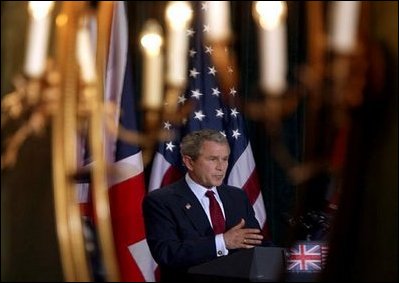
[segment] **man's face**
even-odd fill
[[[208,188],[221,185],[225,176],[228,165],[228,160],[230,151],[228,145],[215,142],[211,141],[205,141],[202,145],[199,156],[196,160],[192,160],[189,156],[184,156],[183,160],[185,164],[188,169],[190,176],[194,181],[203,186]]]

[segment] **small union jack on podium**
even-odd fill
[[[316,279],[317,275],[322,271],[326,263],[328,252],[328,247],[327,242],[313,241],[302,241],[300,242],[296,242],[287,252],[287,263],[286,267],[287,277],[293,279],[297,280],[302,279],[306,279],[306,281],[314,281],[311,279]]]

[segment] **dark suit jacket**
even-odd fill
[[[143,205],[147,241],[153,257],[160,267],[161,275],[161,280],[171,280],[184,279],[187,269],[192,266],[209,261],[216,258],[215,236],[205,212],[200,203],[183,178],[177,182],[166,187],[149,193],[144,200]],[[244,191],[238,188],[224,185],[217,188],[220,197],[224,207],[226,222],[226,230],[238,224],[241,218],[245,218],[246,228],[256,228],[260,229],[259,224],[255,217],[254,211]]]

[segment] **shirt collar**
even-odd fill
[[[191,190],[196,196],[199,199],[203,198],[206,192],[210,190],[211,190],[217,195],[218,195],[217,191],[215,186],[214,186],[210,189],[207,188],[197,183],[190,177],[188,173],[186,173],[185,178],[186,181]]]

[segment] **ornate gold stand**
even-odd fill
[[[76,33],[78,26],[78,19],[79,13],[84,9],[84,1],[78,4],[74,3],[64,2],[62,6],[61,13],[57,18],[57,37],[56,64],[62,79],[60,85],[61,94],[58,111],[55,112],[53,118],[53,157],[54,195],[57,229],[64,274],[66,281],[91,281],[91,276],[85,250],[81,217],[76,195],[76,185],[71,177],[77,169],[77,94],[79,91],[77,64],[75,59]]]
[[[13,165],[16,160],[18,149],[28,136],[44,129],[47,122],[52,121],[52,144],[53,186],[56,226],[61,259],[65,281],[93,281],[93,266],[90,265],[86,247],[82,217],[77,195],[77,186],[75,178],[79,171],[77,151],[78,131],[88,125],[90,151],[93,161],[90,173],[96,221],[96,229],[99,242],[99,248],[105,270],[105,281],[119,281],[119,272],[114,245],[113,233],[110,215],[108,192],[108,183],[104,147],[105,114],[103,96],[104,91],[102,79],[105,71],[104,59],[108,50],[110,30],[113,8],[113,2],[103,2],[99,4],[98,15],[98,33],[97,52],[98,58],[97,82],[92,84],[82,84],[77,59],[76,37],[80,20],[88,11],[88,1],[70,2],[60,2],[60,12],[56,19],[56,47],[55,62],[49,61],[45,73],[39,78],[17,77],[16,82],[16,91],[6,96],[2,101],[2,128],[9,120],[28,117],[26,122],[19,128],[6,145],[5,153],[2,157],[2,168]]]

